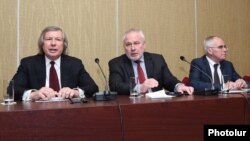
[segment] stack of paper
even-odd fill
[[[41,99],[34,102],[53,102],[62,101],[66,101],[69,99],[65,99],[61,97],[54,97],[50,99]]]
[[[233,89],[229,90],[229,93],[249,93],[250,91],[250,89]]]
[[[161,90],[159,91],[148,93],[147,92],[146,97],[153,98],[171,98],[175,96],[167,95],[165,94],[165,90]]]

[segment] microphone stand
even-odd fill
[[[105,80],[106,85],[105,86],[105,90],[102,92],[98,92],[93,95],[95,96],[93,96],[96,101],[102,101],[111,100],[116,98],[117,92],[111,92],[109,87],[108,82],[104,73],[102,69],[102,68],[99,63],[99,59],[97,58],[96,57],[95,61],[98,65],[100,69]]]

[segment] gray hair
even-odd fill
[[[205,38],[204,43],[204,48],[206,52],[207,50],[207,49],[213,46],[213,42],[212,42],[215,37],[218,37],[216,36],[209,36]]]
[[[138,32],[140,35],[143,42],[145,42],[145,37],[143,31],[139,29],[133,28],[131,28],[125,32],[122,39],[123,45],[124,47],[125,43],[126,38],[127,40],[127,35],[132,32]]]
[[[43,48],[44,42],[44,37],[47,32],[54,31],[61,31],[63,35],[63,50],[62,54],[65,54],[66,52],[66,50],[68,46],[68,40],[65,32],[63,32],[63,31],[60,27],[54,26],[49,26],[45,28],[44,28],[40,35],[39,40],[38,38],[38,42],[39,54],[44,54]]]

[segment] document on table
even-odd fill
[[[249,93],[250,91],[249,87],[248,89],[233,89],[229,90],[229,93]]]
[[[176,97],[171,95],[166,95],[165,90],[159,90],[161,91],[151,92],[146,94],[146,97],[153,98],[169,98]]]
[[[34,102],[55,102],[62,101],[66,101],[69,99],[65,99],[60,97],[54,97],[50,99],[41,99]]]

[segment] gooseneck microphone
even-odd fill
[[[186,60],[184,56],[180,56],[180,59],[185,62],[189,64],[193,67],[199,71],[207,77],[209,78],[211,86],[211,90],[208,92],[209,91],[205,90],[205,95],[213,95],[218,94],[219,91],[217,89],[216,91],[213,84],[213,80],[211,76],[210,76],[205,72],[198,67],[199,66],[194,65],[190,62]],[[201,93],[196,93],[199,94]]]
[[[186,62],[199,71],[210,79],[211,87],[212,91],[214,88],[213,81],[211,77],[205,72],[203,71],[198,67],[194,65],[190,62],[186,60],[184,56],[180,56],[180,59],[185,62]]]
[[[108,82],[101,66],[100,67],[99,59],[97,58],[95,58],[95,62],[98,64],[99,68],[100,69],[105,80],[105,91],[103,92],[99,92],[95,93],[93,97],[94,97],[94,99],[99,101],[100,99],[100,101],[107,100],[111,100],[116,98],[117,92],[111,92],[109,86]]]
[[[102,68],[99,63],[99,59],[97,58],[95,58],[95,61],[98,65],[100,69],[105,80],[105,92],[107,95],[110,91],[110,89],[105,75]]]

